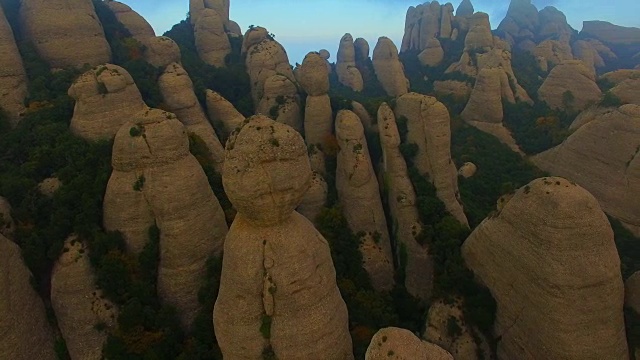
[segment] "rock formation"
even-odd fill
[[[354,42],[354,46],[356,62],[357,64],[357,62],[365,60],[369,58],[370,48],[369,44],[365,39],[361,38],[357,38]]]
[[[577,112],[600,100],[602,94],[599,88],[595,82],[594,74],[579,60],[566,61],[553,68],[553,69],[538,91],[539,98],[553,108]]]
[[[475,11],[473,6],[470,0],[463,0],[460,4],[456,10],[456,17],[467,17],[472,15]]]
[[[76,79],[69,89],[68,94],[76,101],[73,116],[70,125],[70,130],[76,135],[85,139],[93,141],[112,138],[123,124],[136,116],[147,108],[131,75],[124,69],[115,65],[107,64],[98,66],[88,71]]]
[[[552,68],[566,61],[573,60],[573,57],[571,45],[567,42],[562,42],[550,39],[543,41],[530,51],[536,59],[540,68],[545,72],[548,72]]]
[[[622,306],[624,297],[619,258],[615,245],[611,228],[596,199],[584,189],[564,179],[551,177],[538,179],[518,190],[499,212],[481,223],[463,244],[462,251],[465,262],[483,284],[488,287],[497,303],[496,334],[502,340],[498,343],[497,354],[499,359],[628,359]]]
[[[20,8],[21,29],[25,38],[35,46],[40,56],[54,68],[76,67],[80,68],[86,64],[93,66],[109,62],[111,57],[111,50],[97,16],[92,2],[84,0],[22,0]]]
[[[360,248],[364,261],[364,267],[369,274],[374,288],[379,291],[390,291],[394,285],[393,272],[393,261],[389,235],[379,190],[379,185],[374,172],[362,124],[356,114],[347,110],[342,110],[337,114],[336,125],[336,134],[340,150],[337,157],[336,186],[339,200],[350,228],[355,233],[364,233]]]
[[[406,117],[408,126],[407,142],[418,145],[418,151],[414,160],[415,165],[420,174],[428,176],[436,188],[438,196],[443,202],[450,213],[463,224],[467,225],[468,223],[459,200],[457,180],[457,172],[454,164],[451,159],[451,134],[449,113],[445,106],[432,97],[415,93],[409,93],[398,98],[395,110],[396,118]]]
[[[39,192],[45,196],[49,197],[53,197],[53,196],[58,189],[63,185],[62,183],[58,178],[54,177],[50,177],[50,178],[45,179],[41,182],[38,184],[38,188]]]
[[[111,10],[114,14],[119,22],[125,27],[136,40],[143,42],[147,39],[155,37],[155,32],[151,26],[143,17],[133,10],[127,5],[118,1],[109,0],[104,2]]]
[[[263,88],[263,95],[256,109],[256,114],[266,115],[279,122],[289,125],[301,133],[303,132],[303,126],[302,111],[296,83],[284,75],[276,74],[266,79]]]
[[[320,173],[313,172],[311,183],[309,188],[305,194],[296,210],[310,221],[315,223],[317,217],[320,213],[323,207],[326,205],[328,193],[328,185]]]
[[[50,360],[57,359],[54,349],[54,340],[46,316],[43,302],[31,285],[32,276],[22,259],[20,247],[0,234],[0,358],[16,360],[31,360],[35,359]]]
[[[410,294],[418,298],[426,300],[430,298],[433,285],[433,262],[429,254],[428,248],[418,243],[416,238],[422,229],[418,212],[416,194],[409,176],[406,162],[399,148],[401,141],[394,114],[390,107],[385,102],[379,108],[377,121],[383,153],[383,172],[387,190],[387,201],[393,223],[391,231],[395,234],[396,246],[396,252],[400,266],[404,266],[405,280],[405,287]],[[400,258],[404,252],[405,259]]]
[[[362,91],[364,86],[362,75],[356,66],[356,59],[355,48],[352,35],[347,33],[341,39],[337,55],[336,70],[339,82],[357,92]]]
[[[61,333],[65,340],[70,357],[74,359],[101,360],[103,346],[107,339],[107,329],[116,325],[117,313],[115,306],[103,296],[101,291],[94,284],[93,270],[89,261],[88,250],[80,240],[73,236],[65,241],[65,250],[54,266],[52,273],[51,288],[51,301]],[[104,326],[106,329],[99,329],[98,325]]]
[[[145,39],[144,43],[145,49],[143,53],[145,61],[158,68],[163,68],[172,63],[181,63],[181,54],[178,45],[170,38],[162,36]]]
[[[453,355],[456,360],[471,360],[492,359],[491,355],[492,351],[486,338],[478,329],[468,324],[465,320],[463,309],[463,303],[461,299],[457,298],[450,302],[442,300],[436,301],[431,304],[428,311],[426,323],[424,328],[423,339],[441,347]],[[457,325],[458,332],[454,333],[449,329],[453,328],[452,321]]]
[[[502,123],[503,117],[502,95],[505,93],[502,86],[509,87],[508,77],[505,72],[500,69],[494,68],[490,68],[480,70],[469,101],[461,114],[462,118],[468,121],[479,121],[493,123]],[[506,97],[510,96],[513,101],[512,93],[506,92]]]
[[[426,48],[418,55],[419,60],[422,65],[427,66],[434,67],[438,65],[443,61],[444,57],[444,51],[439,40],[435,38],[431,38],[427,44]]]
[[[636,313],[640,314],[640,272],[634,272],[625,282],[625,306],[627,306],[634,310]]]
[[[580,127],[561,145],[533,157],[534,163],[543,170],[557,176],[561,176],[574,181],[586,189],[597,198],[605,212],[627,224],[636,228],[636,235],[640,227],[640,204],[637,200],[640,195],[640,106],[629,104],[601,115]]]
[[[155,224],[160,230],[160,261],[158,273],[158,294],[169,304],[175,306],[185,328],[190,325],[200,307],[197,294],[201,286],[201,280],[206,271],[205,264],[209,256],[220,254],[227,228],[224,214],[208,183],[206,176],[195,157],[190,154],[186,128],[170,113],[155,109],[151,109],[121,127],[115,138],[112,159],[113,171],[108,183],[104,200],[104,225],[108,231],[121,231],[130,251],[137,254],[142,250],[148,241],[148,229]]]
[[[12,208],[8,201],[4,198],[0,196],[0,235],[4,236],[10,239],[13,238],[13,234],[15,229],[15,224],[13,219],[11,215]]]
[[[158,80],[158,85],[163,97],[166,108],[177,116],[178,120],[184,124],[187,132],[195,134],[203,140],[210,152],[215,167],[218,172],[222,172],[222,165],[224,161],[224,149],[219,140],[211,124],[208,120],[195,94],[193,84],[188,74],[181,66],[176,63],[171,63],[164,71]]]
[[[8,116],[12,125],[17,124],[24,109],[24,100],[28,93],[26,72],[24,68],[21,56],[18,50],[12,29],[7,20],[1,7],[0,8],[0,107]]]
[[[231,45],[224,27],[225,22],[218,12],[212,9],[206,8],[200,12],[194,26],[195,43],[199,56],[205,63],[218,67],[225,67],[225,57],[231,53]]]
[[[210,122],[216,127],[216,129],[223,133],[225,138],[235,130],[240,128],[245,118],[229,101],[216,92],[207,89],[206,96],[207,110]]]
[[[305,137],[307,144],[322,144],[328,135],[332,134],[333,126],[332,109],[328,93],[329,89],[329,81],[327,68],[325,64],[326,60],[321,57],[320,54],[312,52],[306,55],[299,71],[299,81],[301,86],[308,95],[306,101],[304,125]]]
[[[347,310],[335,282],[335,272],[327,242],[306,218],[294,211],[308,189],[311,175],[306,146],[300,135],[290,127],[262,116],[256,116],[249,119],[240,132],[227,143],[223,183],[228,196],[238,211],[225,242],[222,277],[213,315],[216,337],[226,359],[260,359],[265,351],[280,359],[353,359],[351,340],[348,330]]]
[[[633,104],[640,105],[640,76],[635,76],[627,79],[621,82],[611,89],[610,92],[624,103],[628,103]]]
[[[592,106],[581,112],[575,119],[569,127],[569,131],[575,131],[584,125],[590,122],[599,118],[604,115],[618,110],[614,107],[606,107]]]
[[[376,76],[387,94],[392,97],[397,97],[406,94],[409,88],[409,82],[404,73],[404,68],[398,57],[398,51],[396,47],[390,39],[386,37],[380,37],[373,53],[373,64]]]
[[[450,38],[453,31],[453,6],[449,3],[441,5],[436,1],[432,1],[414,7],[412,6],[408,9],[405,22],[405,30],[401,46],[401,52],[412,50],[423,51],[431,39],[436,38]],[[468,5],[464,4],[465,8]]]
[[[414,359],[437,360],[452,360],[454,359],[450,353],[436,345],[421,340],[408,330],[397,328],[383,328],[376,333],[372,339],[365,356],[365,360],[397,360]]]
[[[377,132],[378,130],[377,126],[374,123],[372,116],[369,112],[361,103],[354,101],[351,102],[352,111],[359,117],[362,124],[365,130],[365,133]]]
[[[618,45],[636,45],[640,44],[640,29],[635,27],[626,27],[615,25],[605,21],[583,21],[583,28],[580,34],[594,38],[607,44]]]
[[[595,74],[597,68],[601,68],[605,66],[605,61],[598,51],[594,48],[590,42],[582,40],[578,40],[572,45],[572,49],[576,59],[581,60],[585,65],[589,69]]]
[[[466,162],[460,167],[457,174],[465,178],[469,178],[473,176],[474,176],[477,171],[477,167],[474,163],[468,162]]]

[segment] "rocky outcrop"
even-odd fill
[[[364,86],[362,75],[356,66],[356,59],[355,48],[352,35],[347,33],[341,39],[337,55],[336,70],[339,82],[345,86],[357,92],[362,91]]]
[[[43,302],[31,285],[32,276],[22,259],[20,247],[0,234],[0,359],[29,360],[35,359],[50,360],[57,359],[54,349],[54,340],[46,316]]]
[[[492,123],[501,123],[503,119],[503,108],[502,104],[503,84],[509,86],[507,75],[500,69],[482,69],[479,73],[469,101],[461,114],[462,118],[468,121],[480,121]]]
[[[383,328],[376,333],[372,339],[365,356],[365,360],[394,360],[417,359],[440,360],[452,360],[454,359],[450,353],[436,345],[421,340],[408,330],[397,328]]]
[[[224,149],[219,140],[211,124],[208,120],[195,94],[193,84],[187,72],[178,63],[173,63],[166,67],[166,68],[158,80],[158,86],[163,97],[166,108],[177,116],[178,120],[184,124],[187,132],[195,134],[203,140],[210,152],[215,167],[218,172],[222,172],[222,165],[224,161]]]
[[[53,177],[45,179],[38,184],[38,188],[39,192],[45,196],[49,197],[53,197],[53,196],[58,189],[63,185],[61,181],[57,178],[56,177]]]
[[[473,177],[477,171],[477,166],[473,163],[470,162],[466,162],[460,167],[458,171],[458,175],[467,178]]]
[[[354,42],[354,46],[356,63],[363,61],[369,58],[370,48],[369,43],[363,38],[357,38]]]
[[[116,65],[106,64],[93,68],[77,78],[68,90],[68,94],[76,101],[73,116],[70,125],[70,130],[76,135],[85,139],[93,141],[112,138],[123,124],[136,116],[147,108],[131,75],[124,69]]]
[[[539,67],[546,72],[565,61],[573,60],[573,56],[572,49],[568,42],[563,42],[549,39],[543,41],[531,50],[532,53],[538,62]]]
[[[359,117],[362,124],[364,128],[366,133],[377,132],[378,130],[377,126],[375,126],[373,117],[366,108],[360,103],[356,101],[351,102],[352,111]]]
[[[606,114],[617,111],[617,108],[613,107],[604,107],[594,106],[588,108],[580,113],[575,119],[569,127],[569,131],[575,131],[584,125],[592,121],[597,119]]]
[[[325,205],[326,205],[328,193],[328,185],[320,173],[314,172],[312,178],[309,188],[305,194],[296,210],[310,221],[315,223],[317,217]]]
[[[640,272],[635,272],[626,280],[624,284],[625,288],[625,306],[627,306],[634,310],[638,314],[640,314]]]
[[[356,114],[347,110],[341,110],[338,114],[336,120],[336,135],[340,150],[337,157],[336,184],[339,200],[350,228],[355,233],[364,233],[360,248],[364,261],[364,268],[368,272],[375,289],[379,291],[390,291],[393,287],[393,261],[389,235],[379,190],[379,185],[371,161],[362,123]]]
[[[565,43],[569,43],[574,32],[573,28],[568,23],[565,14],[553,6],[547,6],[538,12],[539,20],[539,27],[536,32],[536,37],[539,39],[553,39]]]
[[[18,50],[12,29],[4,15],[4,11],[0,7],[0,107],[9,118],[10,122],[14,125],[19,121],[21,115],[24,111],[24,100],[28,93],[26,72],[24,68],[21,56]]]
[[[116,325],[117,311],[115,307],[94,284],[94,277],[88,254],[88,250],[80,240],[73,236],[65,242],[64,252],[53,267],[51,285],[51,304],[56,316],[57,322],[68,349],[70,357],[74,359],[98,360],[102,359],[102,350],[107,338],[108,330]],[[105,329],[99,329],[100,325]]]
[[[456,17],[467,17],[472,15],[475,11],[473,6],[470,0],[463,0],[460,4],[456,10]]]
[[[305,143],[300,135],[289,127],[262,116],[254,116],[227,145],[223,184],[231,201],[238,211],[225,242],[222,276],[213,315],[216,337],[225,358],[236,359],[260,359],[265,352],[272,352],[274,357],[281,359],[353,359],[351,339],[349,334],[347,310],[336,284],[336,276],[327,242],[306,218],[294,211],[307,191],[312,176]]]
[[[408,93],[409,82],[404,73],[404,68],[398,57],[398,51],[396,47],[390,39],[386,37],[380,37],[373,52],[373,64],[376,76],[387,94],[392,97],[397,97]]]
[[[508,40],[513,44],[527,38],[532,39],[540,23],[538,11],[536,7],[531,2],[531,0],[511,0],[506,16],[498,26],[498,31],[504,33]]]
[[[119,231],[123,234],[129,250],[135,254],[139,253],[148,242],[149,227],[156,225],[160,233],[160,262],[158,272],[158,293],[165,302],[176,307],[184,326],[189,327],[199,309],[198,296],[202,277],[206,272],[205,264],[209,256],[220,254],[227,228],[224,214],[208,183],[206,176],[195,157],[190,154],[186,128],[177,119],[174,114],[151,108],[120,128],[115,138],[112,159],[113,170],[106,189],[103,212],[105,228],[110,231]]]
[[[172,63],[181,63],[181,55],[179,47],[171,38],[163,36],[153,37],[145,39],[143,43],[145,47],[144,53],[143,53],[145,61],[158,68],[163,68]]]
[[[640,77],[636,76],[637,77],[632,77],[621,82],[609,91],[613,94],[613,95],[620,99],[622,103],[626,103],[640,105]]]
[[[552,174],[570,179],[586,189],[597,198],[605,212],[629,225],[640,226],[640,203],[636,200],[640,194],[640,106],[630,104],[605,113],[578,128],[571,136],[560,145],[536,156],[532,159],[539,168]]]
[[[136,40],[143,42],[147,39],[155,37],[155,32],[151,26],[142,16],[125,4],[118,1],[110,0],[104,3],[109,7],[116,17],[119,22],[125,27]]]
[[[586,36],[594,38],[607,44],[616,45],[636,45],[640,44],[640,28],[634,27],[626,27],[615,25],[605,21],[584,21],[582,30],[580,34]]]
[[[452,301],[439,300],[432,303],[429,308],[423,335],[424,339],[448,351],[457,360],[471,360],[492,359],[492,352],[486,337],[476,328],[470,325],[465,320],[463,309],[463,303],[461,299],[457,298]],[[456,328],[458,332],[450,330]]]
[[[615,71],[614,71],[603,74],[600,78],[607,81],[611,83],[615,86],[626,80],[631,79],[640,79],[640,71],[633,69],[620,69]]]
[[[216,92],[207,89],[206,96],[207,111],[208,113],[209,119],[216,128],[223,133],[225,138],[235,130],[240,128],[245,118],[229,101]]]
[[[379,108],[377,121],[383,153],[383,160],[382,169],[387,191],[387,202],[393,223],[391,230],[395,237],[398,262],[403,268],[405,276],[405,287],[410,294],[425,301],[430,298],[433,289],[433,261],[429,254],[428,248],[416,240],[422,229],[417,207],[417,197],[408,173],[407,165],[400,149],[401,141],[393,110],[384,102]]]
[[[405,30],[401,46],[401,52],[412,50],[423,51],[431,39],[436,38],[450,38],[453,31],[453,6],[449,3],[441,5],[436,1],[432,1],[414,7],[412,6],[408,9],[405,22]]]
[[[494,38],[491,32],[491,27],[488,14],[480,12],[478,12],[468,18],[468,22],[469,30],[465,39],[465,52],[469,53],[474,50],[482,50],[480,52],[486,48],[490,48],[494,46]]]
[[[86,64],[93,66],[109,62],[111,57],[111,50],[97,16],[92,2],[84,0],[22,0],[20,8],[20,17],[23,36],[34,45],[40,56],[54,68],[76,67],[80,68]]]
[[[302,134],[303,126],[302,112],[298,90],[296,83],[284,75],[276,74],[266,79],[263,88],[263,95],[256,110],[256,114],[266,115],[277,121],[292,127]]]
[[[619,258],[609,223],[594,197],[582,188],[564,179],[551,177],[538,179],[517,191],[498,213],[482,222],[464,243],[462,249],[464,260],[480,281],[488,287],[497,303],[497,315],[495,325],[496,336],[501,338],[497,348],[498,358],[505,359],[587,359],[628,359],[622,306],[624,297]]]
[[[329,81],[326,60],[318,53],[311,52],[305,56],[299,71],[299,83],[307,94],[304,117],[304,127],[305,139],[307,144],[322,144],[333,131],[333,115],[330,100],[328,93],[329,89]]]
[[[414,160],[415,165],[420,174],[428,176],[436,188],[438,197],[443,201],[447,210],[463,224],[468,224],[459,199],[456,168],[451,159],[451,134],[449,113],[445,106],[432,97],[415,93],[409,93],[397,99],[395,114],[397,118],[406,117],[408,126],[407,142],[418,145],[418,151]]]
[[[605,61],[597,50],[589,42],[582,40],[580,40],[575,42],[572,46],[573,53],[576,59],[581,60],[585,65],[588,68],[595,74],[597,68],[601,68],[605,66]]]
[[[231,53],[231,45],[224,27],[225,22],[218,12],[212,9],[206,8],[200,12],[194,26],[195,43],[199,56],[205,63],[218,67],[225,67],[225,57]]]
[[[468,82],[464,82],[452,80],[447,80],[443,81],[434,81],[434,89],[437,94],[446,95],[450,95],[457,99],[461,101],[467,102],[470,96],[473,89],[472,86],[474,84],[469,84]]]
[[[444,51],[439,40],[435,38],[433,38],[428,41],[426,48],[417,56],[419,60],[422,65],[427,66],[434,67],[438,65],[443,61],[444,57]]]
[[[553,69],[538,91],[539,98],[553,108],[577,112],[600,100],[602,94],[599,88],[595,82],[594,74],[579,60],[566,61],[553,68]]]
[[[12,239],[15,228],[15,224],[13,219],[11,215],[12,208],[8,201],[4,198],[0,196],[0,235],[4,236],[10,239]]]
[[[189,10],[191,17],[191,21],[194,26],[202,15],[204,10],[207,9],[214,10],[218,14],[225,24],[229,21],[230,5],[230,0],[190,0],[189,4],[190,6]]]

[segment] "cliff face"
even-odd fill
[[[24,100],[27,95],[27,78],[22,59],[17,47],[13,32],[5,16],[2,8],[0,6],[0,106],[6,113],[9,117],[10,122],[14,125],[19,121],[21,113],[24,111]]]
[[[613,233],[606,217],[595,198],[582,188],[564,179],[551,177],[535,180],[515,193],[497,214],[481,223],[464,243],[462,250],[465,261],[481,282],[489,288],[497,303],[496,335],[501,337],[498,347],[498,358],[511,359],[566,359],[571,358],[606,359],[628,359],[622,307],[624,296],[619,259],[613,238]]]
[[[113,171],[107,186],[104,202],[104,226],[111,231],[121,231],[131,252],[139,253],[148,242],[148,229],[155,224],[160,229],[160,263],[158,271],[158,293],[166,302],[175,306],[185,327],[190,326],[199,308],[198,293],[206,268],[207,257],[221,253],[227,227],[224,214],[208,183],[206,176],[196,159],[189,152],[189,142],[185,128],[173,114],[155,109],[151,109],[122,127],[115,138],[112,161]]]
[[[251,117],[238,134],[230,139],[227,145],[223,184],[231,201],[239,211],[225,242],[221,284],[213,315],[216,335],[225,358],[260,359],[264,353],[272,352],[278,359],[353,359],[346,307],[340,296],[335,280],[335,272],[327,242],[306,218],[294,211],[308,189],[311,173],[306,147],[300,135],[290,127],[261,116]]]
[[[41,57],[54,68],[76,67],[80,69],[85,63],[93,66],[109,62],[111,57],[111,50],[105,38],[104,32],[91,1],[85,0],[22,0],[20,8],[21,28],[26,38],[33,43]]]

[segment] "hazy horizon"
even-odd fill
[[[301,63],[307,52],[328,49],[334,62],[340,38],[347,32],[352,34],[354,38],[362,37],[368,41],[372,52],[379,37],[384,36],[389,37],[399,48],[403,35],[405,18],[408,7],[419,5],[421,1],[397,0],[327,0],[323,1],[315,0],[300,1],[290,0],[231,0],[231,19],[237,22],[244,32],[250,25],[263,26],[276,35],[276,39],[286,48],[291,64]],[[623,26],[640,27],[640,20],[637,16],[640,11],[640,0],[622,0],[614,2],[600,2],[580,0],[532,0],[538,9],[553,5],[564,12],[570,25],[577,30],[581,30],[583,21],[594,20],[608,21]],[[189,2],[185,0],[157,0],[152,3],[128,0],[121,0],[138,12],[152,25],[157,35],[161,35],[175,24],[185,19],[189,9]],[[492,27],[495,29],[506,14],[510,1],[472,0],[476,11],[489,13]],[[461,0],[456,0],[451,2],[456,9]]]

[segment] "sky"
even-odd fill
[[[286,49],[291,63],[301,63],[307,52],[328,49],[332,56],[331,61],[335,61],[335,56],[340,39],[346,32],[351,33],[354,39],[360,37],[364,38],[369,42],[372,52],[379,36],[388,36],[399,48],[403,35],[405,18],[408,7],[420,4],[421,0],[231,0],[231,19],[237,22],[245,32],[250,25],[262,26],[268,29]],[[564,12],[570,25],[580,31],[584,20],[602,20],[625,26],[640,27],[640,0],[532,0],[539,9],[552,5]],[[189,0],[120,0],[133,8],[149,21],[155,30],[157,35],[161,35],[175,24],[186,18],[189,7]],[[492,28],[496,28],[505,16],[510,0],[472,0],[475,10],[489,13]],[[457,7],[461,0],[452,0],[452,4]]]

